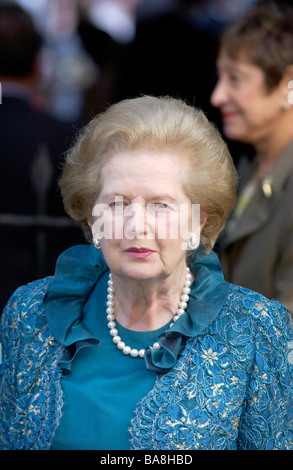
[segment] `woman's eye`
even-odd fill
[[[168,207],[168,205],[164,203],[160,202],[154,204],[155,209],[167,209]]]
[[[116,200],[112,202],[108,205],[112,208],[118,209],[121,208],[125,207],[126,205],[125,201],[121,200]]]
[[[238,76],[235,74],[230,74],[229,78],[231,83],[235,84],[234,85],[238,84],[240,80]]]

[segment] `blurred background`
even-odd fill
[[[48,110],[58,118],[71,122],[81,118],[88,118],[104,109],[107,105],[122,98],[149,93],[156,94],[172,94],[210,111],[209,98],[212,83],[214,79],[215,49],[218,35],[227,24],[243,14],[255,0],[13,0],[30,13],[37,28],[44,40],[41,52],[41,73],[40,90],[47,101]]]
[[[0,0],[0,77],[1,89],[0,124],[0,303],[1,311],[13,291],[19,286],[40,277],[53,274],[57,257],[65,249],[75,243],[86,243],[80,229],[64,212],[58,185],[64,155],[78,131],[95,115],[114,102],[143,94],[168,95],[183,99],[193,105],[202,108],[211,120],[220,128],[220,121],[216,111],[210,104],[210,95],[216,81],[215,64],[217,52],[217,39],[225,26],[239,17],[251,6],[254,0],[15,0],[7,1]],[[33,49],[30,65],[25,72],[18,67],[31,42]],[[20,12],[13,9],[11,5],[20,7],[30,17],[32,24]]]

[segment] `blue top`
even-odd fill
[[[158,337],[163,349],[159,351],[148,350],[145,362],[146,370],[135,372],[151,379],[137,395],[140,399],[131,413],[135,397],[128,410],[123,417],[126,421],[132,412],[129,430],[131,449],[157,450],[234,449],[293,449],[293,333],[291,315],[279,302],[271,301],[254,292],[225,282],[216,256],[197,253],[190,266],[195,276],[187,312],[169,329]],[[90,380],[89,372],[77,364],[87,356],[93,359],[89,366],[102,368],[103,364],[95,365],[93,356],[102,350],[104,330],[96,331],[92,321],[96,315],[89,315],[90,307],[96,296],[104,295],[108,268],[100,255],[93,247],[83,246],[70,249],[59,260],[55,277],[33,282],[20,288],[13,294],[0,319],[0,338],[2,357],[0,361],[0,449],[48,449],[61,443],[66,420],[79,419],[67,413],[66,402],[68,395],[65,382],[73,388],[74,376]],[[98,436],[100,444],[106,448],[110,445],[105,414],[101,414],[98,433],[104,433],[105,438]],[[102,390],[111,374],[104,370],[104,377],[99,377]],[[80,448],[85,445],[82,435],[78,442],[65,443]],[[121,376],[117,371],[114,364],[112,379],[120,381]],[[143,360],[128,358],[131,364],[143,364]],[[101,305],[101,321],[105,316],[105,305]],[[121,436],[124,432],[125,423],[121,422]],[[83,421],[80,430],[81,435],[86,427]],[[95,401],[96,410],[104,405]],[[77,386],[82,385],[82,381],[77,379]],[[117,403],[113,401],[114,415]],[[128,381],[127,396],[131,386]],[[72,437],[77,438],[74,430]]]
[[[108,271],[101,271],[101,276],[91,292],[85,304],[76,309],[76,315],[72,309],[72,299],[64,298],[64,286],[67,282],[72,296],[72,284],[76,278],[75,294],[86,297],[90,284],[88,280],[91,274],[88,262],[80,263],[77,270],[67,252],[59,258],[56,269],[55,279],[49,287],[46,299],[47,305],[47,314],[52,328],[59,329],[59,335],[67,336],[66,346],[78,345],[73,356],[67,351],[61,363],[64,369],[61,384],[64,396],[64,403],[63,415],[52,444],[51,450],[63,449],[98,450],[98,449],[121,450],[130,448],[130,436],[128,430],[136,405],[153,387],[156,375],[154,364],[148,369],[147,362],[139,358],[135,359],[125,355],[114,345],[107,326],[106,313]],[[139,349],[149,347],[168,330],[169,324],[157,330],[150,332],[134,332],[119,325],[118,329],[125,343]],[[63,299],[63,308],[71,308],[67,315],[67,325],[60,329],[59,319],[54,316],[56,300],[60,305]],[[91,259],[98,260],[98,265],[104,264],[101,252],[93,251]],[[79,282],[80,277],[88,279],[84,285]],[[187,327],[187,315],[181,325]],[[86,338],[82,335],[88,331],[92,332]],[[68,279],[67,272],[75,273]],[[62,288],[60,297],[60,284]]]
[[[125,355],[114,345],[107,326],[106,311],[107,281],[109,276],[104,274],[99,283],[99,288],[95,287],[84,309],[84,314],[94,335],[99,338],[99,345],[93,348],[83,347],[76,355],[73,361],[70,374],[63,377],[61,383],[65,401],[61,423],[56,432],[51,448],[53,450],[65,449],[94,450],[121,450],[130,448],[130,436],[128,432],[129,423],[134,415],[134,410],[139,400],[145,396],[154,385],[156,373],[152,371],[148,371],[144,360],[139,358],[134,359]],[[168,327],[167,325],[155,331],[149,332],[135,332],[119,326],[119,332],[126,343],[139,349],[151,346]]]

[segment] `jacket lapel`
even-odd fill
[[[271,216],[287,181],[292,176],[293,170],[293,140],[290,143],[276,162],[272,168],[270,174],[264,179],[254,195],[251,201],[231,232],[225,234],[223,242],[224,246],[227,246],[257,231],[266,224],[266,223]]]

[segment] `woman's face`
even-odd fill
[[[223,125],[223,132],[229,139],[254,145],[269,137],[276,130],[276,125],[282,116],[283,112],[282,107],[285,98],[283,82],[271,91],[267,92],[264,73],[260,68],[245,60],[233,60],[223,52],[219,56],[217,64],[219,77],[215,88],[211,96],[211,101],[212,105],[220,109]]]
[[[93,217],[91,224],[93,234],[98,232],[101,237],[101,248],[107,264],[112,272],[117,275],[137,280],[158,279],[169,275],[178,269],[182,270],[185,265],[186,246],[191,227],[192,219],[194,224],[193,228],[199,235],[201,228],[196,207],[192,218],[192,207],[189,199],[183,191],[181,182],[189,168],[187,161],[177,156],[160,153],[156,154],[145,151],[139,151],[135,153],[125,152],[111,157],[104,166],[102,172],[103,188],[92,211]]]

